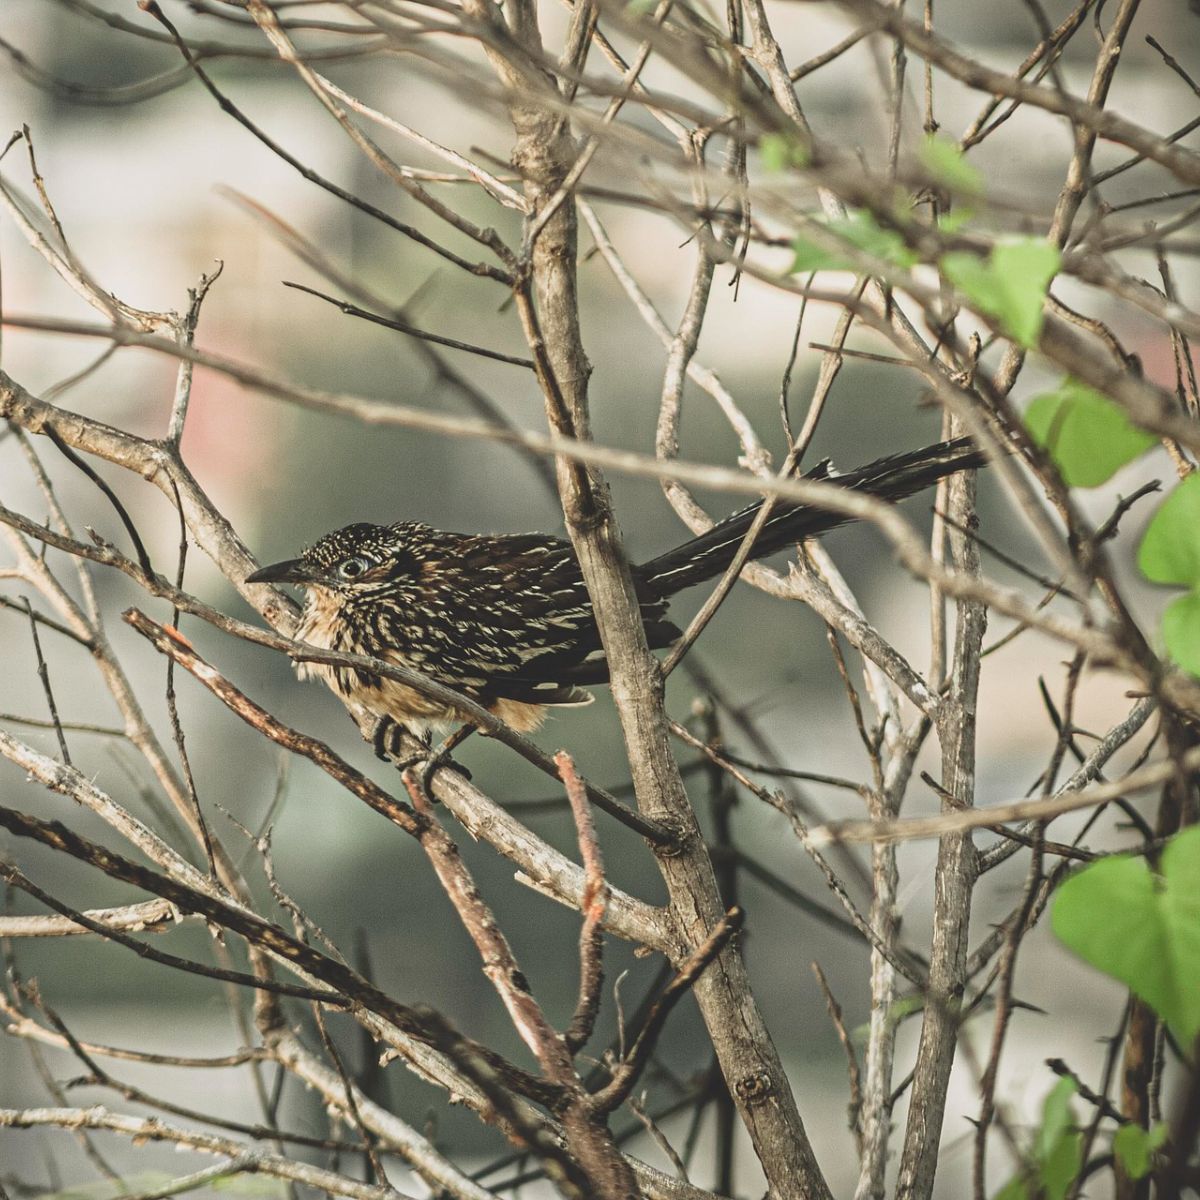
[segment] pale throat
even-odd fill
[[[322,649],[341,649],[338,636],[340,623],[336,601],[327,588],[308,588],[305,593],[305,606],[295,634],[296,639]],[[325,664],[301,661],[294,664],[300,679],[319,678],[333,685],[333,668]]]

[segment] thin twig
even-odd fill
[[[37,671],[49,709],[51,723],[58,741],[62,761],[70,767],[71,763],[63,726],[59,716],[49,675],[49,671],[43,655],[37,626],[32,606],[26,596],[23,600],[29,618],[30,630],[37,663]]]
[[[340,300],[316,289],[296,282],[284,280],[283,286],[315,296],[334,306],[343,313],[446,347],[459,350],[487,359],[532,370],[535,365],[532,360],[495,351],[459,340],[428,332],[395,317],[386,317],[362,308],[349,302]]]
[[[591,1107],[597,1113],[610,1113],[621,1104],[631,1092],[656,1045],[660,1033],[675,1005],[691,988],[699,976],[738,931],[744,922],[744,912],[734,907],[727,912],[705,941],[692,952],[659,998],[623,1059],[615,1068],[610,1082],[592,1096]]]

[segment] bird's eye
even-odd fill
[[[345,579],[353,579],[358,577],[367,570],[369,563],[364,558],[354,557],[341,562],[337,569],[339,576]]]

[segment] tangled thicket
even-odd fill
[[[865,0],[616,3],[578,0],[563,12],[528,0],[334,0],[321,6],[260,0],[146,0],[139,13],[62,0],[73,21],[99,23],[104,55],[152,51],[160,65],[118,98],[148,103],[177,86],[205,90],[226,114],[230,138],[249,136],[355,211],[355,220],[461,279],[462,321],[433,331],[263,204],[243,203],[310,271],[316,295],[411,342],[446,404],[424,407],[319,389],[205,346],[201,317],[222,301],[217,271],[202,279],[181,311],[145,311],[113,295],[59,223],[27,129],[9,141],[0,193],[10,224],[99,316],[94,322],[4,310],[5,336],[95,338],[97,360],[50,389],[0,373],[4,479],[37,484],[34,503],[0,509],[5,636],[38,671],[48,712],[0,715],[5,775],[5,1032],[36,1050],[53,1106],[0,1104],[1,1146],[35,1128],[74,1132],[115,1195],[173,1195],[247,1173],[360,1200],[421,1194],[477,1200],[540,1187],[577,1199],[831,1196],[929,1198],[968,1116],[970,1151],[944,1195],[1169,1197],[1197,1188],[1200,1087],[1188,990],[1200,968],[1179,914],[1138,915],[1178,974],[1156,983],[1160,962],[1109,970],[1134,990],[1110,1015],[1101,1070],[1062,1059],[1043,1114],[1015,1113],[1004,1091],[1027,938],[1074,869],[1122,847],[1160,869],[1173,899],[1200,885],[1176,832],[1197,819],[1200,605],[1191,589],[1160,632],[1131,573],[1130,522],[1156,511],[1140,560],[1150,580],[1194,589],[1200,580],[1191,528],[1200,410],[1193,351],[1200,155],[1188,146],[1200,89],[1186,60],[1200,17],[1130,1],[1006,5],[1029,32],[1025,61],[993,68],[942,34],[939,9]],[[357,426],[364,444],[386,426],[511,447],[558,499],[604,636],[633,800],[627,803],[481,712],[491,737],[554,779],[578,849],[565,854],[490,793],[486,772],[366,772],[268,710],[239,663],[237,637],[303,660],[292,600],[246,579],[257,563],[180,453],[196,373]],[[689,530],[712,524],[695,491],[807,501],[864,521],[930,605],[928,661],[882,630],[821,545],[801,546],[786,571],[751,563],[739,578],[819,615],[862,753],[860,777],[838,778],[810,745],[798,763],[771,750],[746,697],[699,673],[691,650],[743,567],[736,561],[662,665],[648,650],[606,477],[652,477]],[[400,1002],[285,890],[303,868],[273,859],[268,836],[230,829],[189,765],[187,730],[234,716],[312,767],[419,844],[516,1032],[511,1047],[484,1044],[465,1013]],[[942,435],[973,437],[1006,499],[1004,529],[979,536],[973,476],[942,483],[930,538],[897,509],[807,478],[814,436],[845,395],[841,369],[863,358],[903,379],[942,414]],[[781,911],[796,940],[759,951],[800,958],[813,913],[862,952],[861,995],[835,998],[818,968],[833,1032],[845,1049],[853,1169],[807,1133],[805,1065],[782,1057],[760,1009],[741,937],[745,880]],[[230,1006],[244,1043],[222,1059],[198,1057],[166,1016],[171,1055],[84,1040],[21,969],[24,939],[50,936],[66,961],[86,942],[201,976]],[[658,342],[654,445],[614,447],[592,439],[588,381],[631,364],[588,360],[587,300],[612,279]],[[552,948],[559,973],[578,977],[573,1012],[557,1021],[522,971],[499,917],[451,837],[453,823],[517,869],[538,907],[556,901],[580,914],[578,940]],[[978,706],[980,679],[1014,645],[1034,644],[1048,735],[1038,778],[977,802],[978,742],[1014,715]],[[796,333],[778,364],[781,430],[765,428],[698,353],[702,335],[739,316],[718,290],[792,304]],[[232,67],[286,78],[289,111],[336,123],[373,179],[354,191],[320,173],[236,88]],[[178,363],[175,391],[146,399],[157,434],[116,427],[72,401],[111,357],[139,346]],[[377,1061],[413,1074],[508,1140],[492,1161],[402,1119],[379,1085]],[[197,1151],[213,1161],[188,1174],[129,1185],[101,1134]],[[816,896],[761,861],[729,820],[740,793],[743,825],[782,829],[829,887]],[[1134,43],[1179,113],[1163,128],[1109,100]],[[461,366],[467,354],[528,378],[545,404],[544,424],[526,428]],[[702,396],[729,425],[737,461],[709,465],[680,457],[681,418]],[[1157,445],[1171,479],[1165,504],[1149,484],[1099,510],[1078,494]],[[188,549],[203,552],[272,630],[229,617],[185,587]],[[35,843],[121,885],[117,908],[68,904]],[[491,145],[441,145],[442,112],[388,101],[415,79],[493,133]],[[79,764],[79,740],[99,736],[131,745],[147,783],[102,786]],[[625,941],[662,966],[640,1004],[603,986],[607,940]],[[662,1059],[680,1001],[697,1006],[708,1040],[705,1069],[680,1079]],[[255,1122],[205,1110],[202,1071],[242,1070],[262,1109]],[[179,554],[170,571],[149,556],[141,532],[154,488],[179,512]],[[272,1090],[286,1079],[315,1090],[330,1119],[322,1132],[287,1127]],[[649,280],[682,242],[692,271],[678,317],[659,312]],[[116,94],[62,80],[4,40],[14,70],[73,103],[109,103]],[[1101,671],[1129,698],[1110,728],[1087,731],[1075,714]],[[611,882],[600,849],[610,840],[662,886],[661,903]],[[971,923],[982,885],[1003,866],[1018,883],[1001,919]],[[863,820],[814,822],[808,788],[857,796]],[[662,681],[682,661],[705,698],[692,712],[673,712]],[[120,726],[79,726],[71,714],[98,679]],[[511,344],[483,348],[462,332],[501,304]],[[932,875],[905,877],[899,844],[937,838]],[[125,1079],[126,1062],[170,1068],[170,1098]],[[63,687],[42,648],[56,639],[88,666]],[[76,803],[30,815],[21,776]],[[910,885],[932,898],[928,928],[899,919]],[[169,665],[165,690],[126,660],[152,647]],[[94,485],[92,506],[71,512],[58,493],[81,473]],[[183,633],[203,622],[228,635],[203,655]],[[971,1105],[949,1099],[956,1062],[969,1073]],[[629,210],[641,214],[639,241],[608,233]],[[197,918],[218,936],[205,946],[174,931]],[[620,1007],[621,1033],[605,1048],[595,1031]],[[862,1031],[848,1028],[839,1003],[870,1011]],[[818,364],[807,396],[791,379],[808,360]],[[40,1188],[4,1171],[0,1189]],[[351,1021],[368,1049],[348,1054]],[[79,1086],[104,1104],[72,1104]]]

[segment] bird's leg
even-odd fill
[[[385,713],[377,721],[372,733],[372,742],[376,756],[382,761],[393,761],[400,755],[402,740],[405,734],[410,732],[407,727]]]

